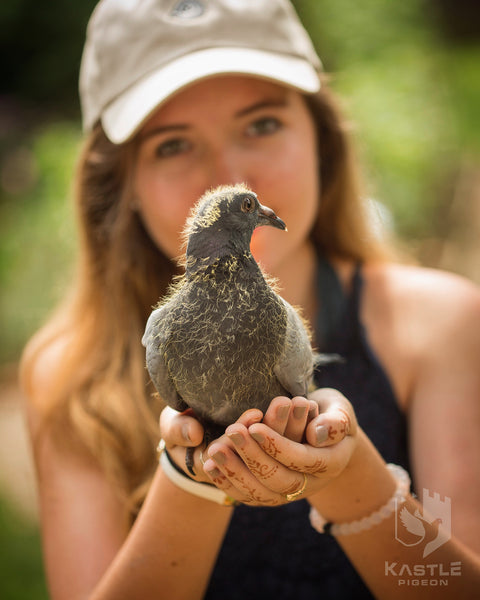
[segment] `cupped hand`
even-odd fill
[[[234,424],[228,427],[224,436],[213,442],[203,454],[208,457],[203,466],[204,471],[215,485],[226,492],[229,496],[245,504],[275,506],[314,494],[340,474],[348,463],[355,448],[357,425],[354,412],[350,404],[342,394],[333,389],[320,389],[311,394],[308,400],[304,398],[274,398],[261,422],[249,410]]]
[[[163,410],[160,416],[160,435],[171,458],[184,471],[186,476],[193,478],[185,463],[187,447],[196,447],[193,457],[194,461],[195,481],[211,483],[211,478],[204,473],[203,465],[207,457],[205,446],[203,442],[204,436],[204,431],[202,426],[196,418],[191,410],[179,412],[167,406]],[[237,422],[247,427],[262,420],[263,416],[262,411],[255,409],[250,409],[243,413]],[[228,437],[222,436],[221,440],[234,448]]]

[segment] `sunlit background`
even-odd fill
[[[395,3],[382,0],[297,0],[294,4],[310,32],[334,88],[343,98],[367,181],[366,194],[378,203],[413,257],[422,264],[448,269],[480,282],[480,4],[474,0],[404,0]],[[52,309],[69,280],[75,248],[70,189],[72,172],[81,137],[77,88],[78,70],[86,23],[96,1],[51,0],[47,2],[3,0],[0,9],[0,293],[0,597],[10,600],[47,598],[42,570],[33,475],[21,413],[22,398],[16,383],[16,367],[23,344]]]

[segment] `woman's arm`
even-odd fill
[[[480,460],[480,293],[470,282],[449,278],[432,290],[434,297],[430,302],[431,326],[425,350],[421,355],[413,392],[408,408],[412,473],[420,497],[424,488],[430,492],[451,500],[451,531],[454,536],[480,554],[480,469],[478,465]]]
[[[477,286],[458,276],[439,271],[400,265],[370,265],[365,267],[365,292],[362,304],[362,320],[374,351],[385,368],[396,392],[397,397],[408,418],[411,472],[419,497],[426,488],[430,493],[451,499],[452,515],[452,534],[480,554],[480,520],[477,515],[480,502],[480,471],[477,465],[480,455],[480,293]]]
[[[162,598],[199,599],[203,597],[227,526],[233,510],[192,495],[175,486],[158,468],[145,503],[131,532],[99,584],[91,596],[92,600],[115,599],[155,599]]]
[[[51,375],[64,348],[60,343],[39,358],[28,390],[27,417],[37,474],[44,559],[50,593],[52,600],[63,600],[116,598],[144,599],[165,597],[183,599],[201,599],[216,560],[216,556],[231,516],[232,510],[189,494],[174,486],[158,466],[150,491],[133,527],[129,530],[125,506],[97,464],[85,455],[67,450],[53,440],[50,428],[46,427],[42,407],[48,406],[51,388]]]
[[[404,508],[413,516],[423,514],[423,508],[417,500],[408,495],[406,502],[400,506],[390,516],[363,532],[337,536],[337,540],[356,569],[376,598],[389,600],[409,598],[432,598],[432,587],[435,587],[435,598],[449,598],[476,599],[480,588],[480,558],[452,537],[429,555],[423,556],[427,541],[435,539],[438,534],[439,523],[435,520],[431,523],[423,521],[425,543],[417,544],[419,537],[406,531],[400,519],[400,511]],[[310,503],[328,521],[336,523],[346,523],[358,520],[385,506],[394,493],[395,483],[383,460],[364,433],[360,430],[355,453],[347,467],[338,478],[319,493],[309,498]],[[416,545],[406,546],[399,539],[409,542]]]
[[[124,510],[118,498],[96,465],[81,457],[64,455],[44,436],[35,453],[39,486],[41,521],[46,569],[52,600],[141,598],[145,600],[162,597],[185,599],[197,599],[202,598],[230,517],[232,510],[184,492],[171,483],[158,468],[146,500],[131,531],[127,529]]]
[[[315,435],[321,415],[307,425],[307,444],[292,441],[263,423],[255,423],[244,429],[236,424],[226,430],[242,434],[243,442],[233,450],[222,438],[209,447],[210,458],[205,464],[205,471],[217,473],[212,479],[230,495],[252,504],[278,504],[287,502],[285,495],[294,481],[298,490],[301,484],[300,472],[306,473],[307,485],[304,493],[312,506],[328,521],[339,524],[360,520],[383,507],[393,496],[396,484],[384,461],[362,430],[352,431],[342,440],[331,446],[316,448]],[[375,596],[381,599],[404,598],[407,585],[409,597],[431,598],[431,585],[438,585],[438,597],[451,598],[453,593],[462,598],[477,598],[480,582],[480,559],[453,537],[438,547],[432,555],[422,556],[425,545],[405,546],[397,539],[395,526],[399,527],[399,515],[393,513],[364,532],[337,536],[338,540],[350,560]],[[310,398],[317,398],[319,402],[344,407],[345,414],[351,415],[346,401],[335,390],[317,390]],[[404,506],[413,516],[424,513],[421,505],[409,495]],[[438,522],[425,523],[425,539],[435,539],[438,531]],[[219,452],[222,456],[221,460],[216,459]],[[415,536],[408,541],[419,540]]]

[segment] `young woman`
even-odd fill
[[[405,597],[429,597],[434,584],[439,597],[474,598],[480,582],[479,535],[480,476],[475,464],[480,452],[480,369],[480,294],[472,284],[452,275],[394,264],[391,251],[376,236],[357,186],[354,161],[337,105],[320,70],[320,63],[290,4],[282,0],[102,1],[91,19],[82,65],[81,92],[86,141],[78,166],[76,193],[81,251],[75,285],[57,315],[31,340],[24,354],[22,372],[38,476],[45,561],[52,598],[332,598]],[[301,307],[314,332],[314,345],[325,352],[339,352],[344,361],[322,367],[315,375],[316,390],[307,398],[274,398],[265,414],[249,410],[207,449],[202,446],[203,429],[193,415],[163,409],[149,381],[141,339],[149,313],[179,270],[183,227],[191,207],[207,188],[244,182],[288,224],[288,234],[264,227],[255,231],[251,251],[267,273],[277,278],[284,299]],[[410,494],[407,470],[413,475],[415,490],[450,498],[454,520],[439,525],[440,514],[429,515]],[[186,447],[195,447],[193,479],[184,466]],[[158,465],[159,414],[165,450]],[[416,534],[402,525],[417,522]]]

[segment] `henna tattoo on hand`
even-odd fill
[[[321,473],[325,473],[327,470],[327,464],[325,459],[321,458],[316,460],[313,464],[304,468],[303,471],[306,473],[312,474],[313,475]]]
[[[226,480],[225,476],[222,474],[219,475],[214,477],[213,476],[212,481],[213,483],[218,486],[221,486]]]
[[[277,471],[279,467],[278,465],[269,466],[265,464],[262,464],[258,461],[251,459],[245,457],[244,460],[246,465],[253,474],[262,478],[263,479],[268,479],[274,475]]]
[[[327,464],[326,459],[320,458],[315,460],[314,464],[304,466],[300,466],[292,462],[288,466],[289,469],[314,475],[326,472],[328,467],[327,468]]]
[[[333,441],[338,432],[332,425],[329,425],[328,428],[328,439]]]
[[[273,506],[277,505],[280,503],[278,499],[266,499],[262,497],[256,488],[246,483],[245,479],[242,477],[234,477],[233,478],[239,485],[242,489],[240,490],[247,495],[247,499],[241,501],[245,504],[248,504],[257,503],[257,504]]]
[[[350,416],[346,410],[342,408],[337,409],[343,416],[337,420],[337,425],[328,425],[328,440],[334,441],[340,434],[342,437],[342,439],[350,434],[351,428],[351,421]]]
[[[266,441],[263,447],[266,452],[275,459],[281,452],[277,447],[273,438],[268,436],[266,436]]]
[[[342,433],[346,436],[350,434],[351,428],[351,421],[350,416],[346,410],[342,408],[337,409],[344,415],[344,417],[341,421],[343,428],[342,426],[341,433]]]
[[[337,430],[331,425],[328,426],[328,438],[333,441],[334,441],[337,435],[340,434],[342,435],[342,439],[347,435],[349,435],[350,427],[350,420],[348,415],[343,409],[339,409],[345,416],[339,420],[339,426]]]

